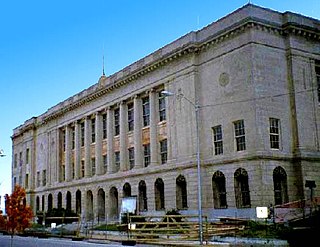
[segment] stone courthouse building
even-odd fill
[[[116,220],[119,216],[122,198],[136,195],[138,212],[146,214],[161,214],[174,208],[183,213],[194,214],[198,211],[198,187],[197,165],[200,160],[202,203],[203,214],[213,218],[219,216],[254,216],[256,206],[279,205],[310,197],[310,188],[305,185],[314,183],[313,195],[320,197],[320,21],[302,15],[289,12],[282,13],[250,4],[248,4],[198,31],[193,31],[109,76],[102,75],[97,83],[47,110],[41,115],[32,118],[14,129],[12,137],[13,146],[12,183],[21,185],[27,190],[27,201],[35,212],[44,212],[52,208],[72,209],[84,219]]]

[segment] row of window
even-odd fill
[[[150,125],[150,107],[149,96],[142,98],[142,127],[146,127]],[[166,120],[166,110],[165,97],[160,93],[158,93],[158,114],[160,122]],[[134,131],[134,104],[135,103],[131,102],[127,104],[127,120],[128,132]],[[114,136],[118,136],[120,133],[120,109],[116,108],[113,112],[114,116]],[[102,133],[103,139],[107,139],[107,113],[102,113]],[[96,139],[95,130],[96,120],[94,117],[90,119],[91,143],[95,143],[95,137]],[[85,143],[85,123],[81,121],[80,126],[80,141],[82,148]],[[75,127],[73,126],[71,130],[72,134],[72,149],[76,148],[75,147]],[[62,129],[63,150],[65,150],[65,129]]]
[[[19,152],[19,160],[18,157],[17,153],[14,154],[14,168],[17,168],[18,164],[18,160],[19,162],[19,166],[22,166],[23,164],[23,152]],[[30,150],[28,147],[26,150],[25,156],[25,160],[26,164],[29,164],[30,162]]]
[[[280,147],[280,120],[275,118],[269,118],[269,122],[270,148],[275,149],[279,149]],[[244,124],[244,120],[240,120],[235,122],[234,123],[234,133],[236,145],[236,149],[237,151],[241,151],[246,150],[245,128]],[[223,154],[223,136],[222,127],[221,125],[217,125],[212,128],[213,133],[214,155],[219,155]]]
[[[164,139],[159,142],[160,146],[160,164],[164,164],[167,163],[168,154],[167,139]],[[143,145],[143,166],[147,168],[150,164],[151,159],[150,158],[150,143]],[[128,150],[128,157],[129,169],[133,169],[135,165],[135,162],[134,147],[130,147]],[[115,153],[114,151],[114,160],[116,171],[117,173],[120,169],[120,151],[116,151]],[[92,176],[96,174],[96,164],[95,157],[91,157],[91,174]],[[103,156],[103,173],[104,175],[107,171],[108,163],[107,155],[105,153]],[[60,181],[64,181],[65,179],[65,164],[61,164],[60,167]],[[85,161],[81,159],[81,165],[80,176],[81,178],[85,177]],[[76,178],[75,177],[75,165],[73,161],[72,166],[72,179]]]

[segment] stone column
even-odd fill
[[[114,117],[113,110],[109,107],[107,110],[107,163],[108,161],[107,173],[111,174],[112,173],[115,171],[114,152],[114,140],[113,142],[114,136]]]
[[[85,149],[85,177],[91,177],[92,175],[91,161],[90,148],[91,139],[90,130],[90,120],[87,116],[85,119],[85,137],[84,141]]]
[[[80,179],[81,177],[80,170],[81,172],[81,146],[80,129],[80,123],[76,121],[75,124],[75,179]]]
[[[150,107],[150,157],[151,160],[150,165],[157,165],[158,163],[158,147],[157,128],[157,122],[158,124],[157,117],[157,104],[158,106],[156,99],[157,99],[155,90],[151,90],[149,95]]]
[[[128,123],[127,118],[127,105],[122,101],[120,105],[120,140],[119,138],[120,144],[120,171],[124,171],[128,170],[128,160],[127,155],[128,157],[128,152],[126,143],[127,135],[127,128]]]
[[[96,113],[95,122],[95,154],[96,170],[96,174],[99,175],[103,174],[103,168],[102,149],[102,141],[103,137],[102,128],[102,116],[100,112]]]
[[[71,181],[72,177],[72,169],[71,152],[71,128],[68,124],[65,129],[65,175],[66,181]]]
[[[134,152],[135,164],[133,168],[138,169],[143,167],[143,157],[142,138],[142,103],[141,98],[139,98],[137,94],[134,98]]]

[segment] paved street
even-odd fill
[[[24,237],[14,236],[13,240],[12,247],[53,247],[51,246],[58,247],[94,247],[111,246],[109,247],[118,246],[124,246],[119,242],[101,241],[97,242],[77,241],[73,241],[69,239],[62,239],[54,238],[42,239],[30,237]],[[11,247],[10,243],[11,239],[11,237],[6,235],[0,235],[0,247]],[[141,247],[146,247],[151,245],[137,244],[134,246]]]

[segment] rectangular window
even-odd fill
[[[212,128],[213,132],[214,144],[214,151],[215,155],[218,155],[223,154],[223,143],[222,130],[221,125],[219,125]]]
[[[75,177],[75,164],[76,163],[72,162],[72,179],[76,178]]]
[[[134,161],[135,163],[134,156],[134,147],[132,147],[128,149],[129,159],[129,164],[131,170],[134,166]]]
[[[102,116],[103,126],[103,139],[106,139],[107,137],[107,114],[103,114]]]
[[[104,173],[108,172],[107,171],[107,163],[108,165],[107,159],[107,155],[105,155],[107,154],[103,155],[103,159],[104,169]]]
[[[119,108],[118,108],[114,110],[114,126],[115,136],[119,135],[120,133],[120,112]]]
[[[270,135],[270,147],[273,149],[279,149],[280,147],[280,137],[279,139],[280,133],[279,129],[280,127],[280,121],[279,119],[271,118],[269,120],[270,129],[269,127]]]
[[[16,185],[17,183],[17,179],[18,178],[14,177],[13,184]]]
[[[241,151],[246,150],[245,132],[244,121],[245,120],[240,120],[235,122],[234,123],[235,138],[236,142],[236,149],[237,151]]]
[[[119,171],[120,169],[120,151],[116,151],[114,157],[115,155],[115,163],[116,171]]]
[[[19,154],[19,165],[22,166],[23,164],[23,155],[21,151]]]
[[[64,128],[61,133],[62,143],[62,148],[64,152],[66,149],[66,131]]]
[[[167,120],[166,119],[166,110],[165,97],[160,91],[159,96],[159,118],[160,122],[163,121]]]
[[[86,123],[82,122],[80,124],[80,129],[81,143],[81,147],[83,147],[85,142],[85,124]]]
[[[85,175],[85,161],[83,160],[81,160],[81,177],[83,178]]]
[[[93,177],[96,173],[96,167],[95,158],[94,157],[92,158],[91,159],[92,173],[92,175]]]
[[[91,120],[91,143],[95,143],[95,118],[94,118],[92,119]]]
[[[29,161],[30,155],[30,150],[28,147],[26,150],[26,164],[29,164],[30,160]]]
[[[75,147],[75,127],[73,126],[71,131],[72,133],[72,148],[74,151]]]
[[[144,97],[143,99],[142,97],[142,101],[143,115],[143,126],[146,127],[144,126],[149,126],[150,122],[150,110],[149,97]]]
[[[65,164],[61,164],[60,167],[60,182],[65,181]]]
[[[28,188],[29,186],[29,174],[26,174],[25,179],[25,188]]]
[[[42,186],[46,186],[47,179],[46,174],[46,170],[43,170],[42,175]]]
[[[134,107],[133,103],[129,103],[128,106],[128,131],[132,131],[134,128]]]
[[[40,173],[38,170],[37,175],[37,179],[36,177],[37,181],[37,187],[40,187]]]
[[[317,87],[318,101],[320,104],[320,60],[316,60],[315,63],[315,69],[316,77]]]
[[[163,139],[165,140],[160,141],[160,150],[161,160],[161,164],[163,164],[167,163],[167,139]]]
[[[144,167],[148,167],[150,163],[150,144],[145,144],[147,145],[143,145],[144,149]]]
[[[17,166],[18,161],[17,154],[14,154],[14,168],[18,167]]]

